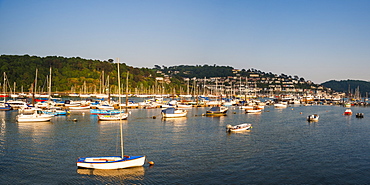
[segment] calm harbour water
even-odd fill
[[[149,161],[154,161],[156,165],[120,170],[99,170],[77,169],[75,162],[79,156],[119,155],[119,122],[99,122],[96,116],[90,115],[88,111],[75,111],[69,116],[54,117],[51,122],[39,123],[16,123],[15,118],[17,111],[0,112],[0,184],[370,184],[370,107],[352,107],[352,112],[363,112],[365,117],[361,119],[351,116],[342,115],[346,108],[337,106],[294,106],[282,109],[267,106],[262,114],[246,114],[236,107],[230,107],[228,115],[223,117],[207,117],[201,116],[208,108],[191,108],[186,118],[161,119],[160,109],[132,109],[128,120],[123,121],[125,137],[125,155],[146,155]],[[226,124],[237,125],[245,122],[252,123],[253,129],[239,133],[226,133],[225,128]],[[313,123],[306,122],[306,116],[315,113],[320,114],[320,121]],[[72,122],[76,118],[78,122]]]

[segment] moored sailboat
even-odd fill
[[[127,113],[127,109],[126,107],[126,112],[123,112],[120,105],[119,107],[120,107],[119,113],[117,114],[112,114],[98,115],[98,120],[101,121],[108,121],[121,120],[125,120],[127,119],[129,114]],[[118,72],[119,95],[119,106],[120,104],[121,102],[121,93],[120,82],[120,78],[119,61],[117,64]],[[127,87],[126,89],[126,102],[127,100]],[[127,75],[127,84],[128,82],[128,73]],[[126,106],[127,107],[127,103]]]
[[[228,108],[223,106],[216,106],[214,107],[213,107],[207,111],[206,112],[206,116],[222,116],[226,115],[226,114],[228,110]]]
[[[0,97],[3,97],[4,98],[3,102],[0,102],[0,110],[7,111],[7,110],[11,110],[13,108],[7,103],[6,102],[6,98],[8,95],[6,93],[6,74],[4,71],[4,77],[3,90],[3,94],[0,95]]]
[[[262,112],[262,108],[257,108],[259,107],[255,106],[251,109],[246,109],[245,112],[248,113],[261,113]]]
[[[77,167],[81,168],[102,169],[117,169],[134,167],[139,166],[143,166],[145,162],[146,157],[145,155],[133,156],[124,155],[124,145],[123,147],[124,139],[123,134],[122,121],[120,121],[120,140],[121,156],[109,156],[87,157],[82,157],[77,160]],[[119,92],[120,90],[120,82],[119,84]],[[118,65],[119,67],[119,63],[118,61]],[[119,71],[118,69],[118,73],[119,75]]]
[[[128,113],[121,113],[123,112],[116,114],[112,114],[98,115],[98,120],[101,121],[107,121],[122,120],[126,120],[128,117]]]
[[[161,111],[162,117],[165,118],[170,118],[181,117],[185,117],[187,114],[187,110],[182,109],[178,109],[170,107],[170,108],[165,109]]]

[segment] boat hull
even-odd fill
[[[27,118],[17,117],[17,121],[20,122],[41,122],[50,121],[51,119],[51,117],[29,117]]]
[[[145,162],[146,157],[144,156],[125,156],[123,159],[119,156],[106,156],[104,157],[93,157],[79,158],[77,162],[77,167],[80,168],[101,169],[118,169],[134,167],[139,166],[143,166]]]
[[[185,117],[187,114],[187,112],[183,112],[185,113],[180,113],[168,114],[162,113],[162,117],[165,118],[172,118],[181,117]]]
[[[124,111],[116,110],[108,110],[94,109],[90,109],[90,113],[94,115],[106,115],[117,114],[124,113]]]
[[[252,124],[242,124],[234,126],[229,125],[228,124],[226,128],[227,132],[236,132],[248,130],[251,128],[252,128]]]
[[[177,105],[178,108],[183,108],[187,109],[188,108],[192,108],[192,105]]]
[[[250,109],[252,110],[248,109],[247,108],[246,113],[260,113],[263,111],[260,109]]]
[[[285,108],[288,106],[285,104],[274,104],[274,108]]]
[[[163,117],[164,118],[170,118],[183,117],[187,115],[187,111],[182,109],[171,108],[167,108],[161,111],[162,118]]]
[[[207,112],[206,115],[207,116],[224,116],[228,114],[226,112],[218,113],[211,112]]]
[[[308,121],[318,121],[319,120],[319,116],[317,115],[309,115],[307,118]]]
[[[5,111],[12,110],[12,108],[10,107],[0,107],[0,111]]]
[[[352,113],[351,109],[346,109],[344,113],[342,114],[347,115],[352,115]]]
[[[128,118],[128,114],[127,113],[123,113],[123,114],[106,115],[98,115],[98,120],[101,121],[107,121],[122,120],[126,120]]]
[[[216,106],[218,107],[213,107],[209,110],[205,112],[207,113],[204,115],[209,116],[225,116],[228,110],[228,108],[223,106]]]
[[[70,106],[69,109],[72,110],[85,110],[90,109],[90,106]]]

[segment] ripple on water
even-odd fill
[[[14,122],[15,114],[11,112],[0,115],[11,121],[1,125],[0,136],[0,181],[5,184],[48,184],[52,183],[67,184],[227,184],[231,182],[235,184],[365,184],[370,181],[368,174],[370,163],[368,152],[370,125],[367,117],[359,119],[342,115],[344,108],[332,106],[322,106],[298,107],[277,110],[272,107],[266,107],[264,112],[258,115],[249,115],[235,109],[235,113],[222,117],[209,117],[199,116],[209,108],[191,108],[187,117],[182,119],[152,119],[152,115],[158,115],[161,110],[133,110],[130,119],[124,122],[125,153],[129,155],[144,154],[156,164],[151,167],[147,165],[138,169],[105,171],[77,169],[75,162],[78,157],[101,155],[116,155],[120,152],[117,148],[118,139],[117,134],[118,123],[106,123],[98,122],[95,116],[79,113],[75,113],[68,117],[53,118],[52,123],[28,124],[19,124]],[[252,123],[253,127],[250,131],[239,133],[226,133],[225,128],[226,124],[236,125],[244,122]],[[314,113],[320,114],[320,121],[313,123],[307,123],[306,116]],[[370,115],[370,109],[366,108],[359,111]],[[79,122],[70,122],[71,118],[76,118]]]

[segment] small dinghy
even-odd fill
[[[352,113],[351,109],[346,109],[344,113],[344,115],[352,115]]]
[[[249,130],[251,127],[252,129],[252,124],[244,123],[245,124],[235,125],[236,126],[228,125],[226,127],[226,131],[229,132],[236,132],[240,131]]]
[[[311,114],[313,115],[309,115],[307,118],[308,121],[318,121],[319,117],[319,115],[317,114]]]
[[[364,114],[362,113],[356,113],[356,118],[363,118],[364,116]]]

